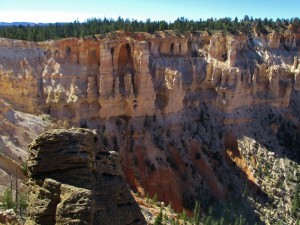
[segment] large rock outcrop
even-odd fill
[[[139,207],[134,200],[130,193],[127,185],[121,176],[123,175],[119,156],[116,152],[105,152],[101,150],[97,135],[95,131],[84,129],[73,129],[67,130],[60,129],[47,132],[39,136],[30,146],[28,165],[29,174],[30,178],[29,183],[29,217],[26,224],[101,224],[106,225],[119,224],[146,224]]]

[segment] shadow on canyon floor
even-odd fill
[[[104,149],[119,151],[124,160],[123,167],[129,183],[133,188],[141,187],[152,196],[157,192],[159,200],[163,200],[160,195],[159,191],[169,195],[181,193],[183,207],[192,211],[197,199],[201,204],[201,208],[208,213],[211,211],[213,217],[217,219],[222,217],[231,222],[238,216],[242,215],[249,224],[264,224],[260,220],[254,205],[254,201],[263,206],[269,205],[272,209],[276,210],[276,206],[273,201],[250,176],[244,167],[245,163],[238,149],[238,140],[243,140],[246,136],[251,142],[247,150],[254,155],[259,147],[267,156],[270,152],[277,158],[287,158],[299,164],[299,153],[300,141],[296,138],[300,135],[297,108],[293,109],[292,101],[289,108],[282,108],[263,105],[257,106],[245,106],[227,114],[203,103],[198,107],[187,107],[185,111],[175,124],[160,116],[148,116],[144,118],[138,118],[121,117],[111,118],[109,122],[104,122],[97,127],[100,134],[106,134],[102,138]],[[211,165],[210,171],[228,191],[227,197],[220,200],[210,189],[213,185],[209,184],[209,178],[205,177],[205,173],[197,167],[198,154],[208,158]],[[172,170],[168,172],[169,181],[161,181],[162,177],[154,179],[151,174],[155,174],[159,177],[158,172]],[[191,140],[195,140],[196,152],[192,151],[188,144]],[[199,183],[208,183],[203,186],[207,189],[202,189],[200,184],[188,187],[192,182]],[[232,140],[225,144],[226,134],[233,135]],[[105,123],[110,125],[109,131],[105,127]],[[195,193],[191,192],[193,188],[199,190]],[[150,179],[154,180],[148,188]],[[158,163],[164,170],[159,170]],[[169,175],[177,177],[172,180]],[[231,153],[235,156],[227,158]]]

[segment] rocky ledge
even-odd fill
[[[119,155],[115,152],[109,152],[101,151],[96,131],[85,129],[57,129],[45,133],[39,136],[29,147],[29,152],[28,169],[30,178],[29,183],[30,192],[29,195],[29,216],[25,224],[42,224],[44,225],[57,224],[146,224],[139,207],[132,196],[125,181],[122,179],[122,172]]]

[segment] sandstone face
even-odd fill
[[[296,185],[299,181],[299,147],[300,87],[299,46],[300,34],[291,29],[284,33],[272,33],[267,36],[227,35],[219,33],[195,32],[182,35],[172,31],[159,32],[155,34],[118,32],[80,39],[75,38],[37,43],[0,39],[0,97],[20,111],[35,114],[45,113],[65,124],[96,129],[101,135],[98,140],[107,149],[119,152],[125,177],[130,186],[144,196],[157,194],[159,200],[169,203],[177,210],[187,209],[192,210],[196,200],[200,201],[203,209],[208,210],[210,202],[220,198],[224,202],[231,198],[240,199],[241,207],[233,210],[247,215],[250,225],[262,221],[268,224],[275,224],[281,221],[287,224],[294,224],[296,220],[292,215],[291,207]],[[61,195],[67,196],[67,189],[72,193],[79,193],[81,186],[71,187],[56,178],[50,178],[38,187],[46,190],[50,186],[60,190]],[[89,198],[94,192],[82,191],[78,196],[86,206],[90,206]],[[247,195],[242,192],[245,188],[247,183]],[[247,212],[239,212],[239,209],[247,209]],[[60,168],[60,164],[54,164],[55,168]],[[81,178],[86,183],[86,176]],[[81,215],[86,215],[82,208]]]
[[[28,165],[29,174],[30,178],[29,183],[29,218],[25,224],[146,224],[138,206],[131,195],[125,182],[122,177],[122,172],[119,155],[114,152],[104,152],[100,150],[97,134],[93,131],[85,129],[72,129],[68,130],[58,129],[40,135],[30,146]]]
[[[137,116],[153,115],[159,111],[163,113],[176,113],[182,111],[184,107],[182,103],[186,95],[192,90],[210,86],[219,93],[214,103],[225,110],[241,107],[232,97],[242,99],[238,93],[242,87],[252,104],[260,104],[264,102],[274,105],[288,105],[298,66],[297,59],[293,64],[291,57],[285,53],[284,48],[296,48],[295,41],[296,35],[286,33],[283,37],[276,33],[272,33],[267,37],[255,37],[251,40],[244,35],[234,36],[227,36],[220,34],[210,36],[205,33],[201,35],[178,36],[171,32],[160,32],[158,38],[147,34],[140,34],[133,36],[120,32],[112,37],[108,35],[96,38],[76,39],[70,39],[37,43],[1,39],[0,75],[0,95],[21,106],[25,111],[35,113],[42,109],[54,117],[75,123],[120,116],[139,117]],[[283,77],[280,70],[285,70]],[[176,103],[171,99],[177,99]],[[275,56],[280,55],[281,59]]]

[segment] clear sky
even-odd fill
[[[253,18],[283,18],[300,17],[300,0],[71,0],[0,0],[0,22],[69,22],[77,19],[82,22],[89,18],[95,17],[98,18],[116,18],[120,16],[124,18],[143,20],[149,18],[152,20],[161,20],[172,21],[179,17],[184,17],[190,19],[198,20],[198,19],[230,17],[234,19],[235,17],[242,18],[246,15],[253,16]]]

